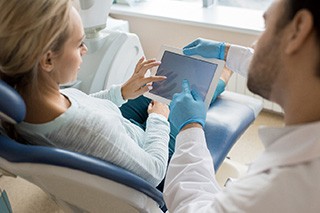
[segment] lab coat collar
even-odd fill
[[[288,166],[297,164],[307,162],[320,157],[320,121],[301,125],[290,126],[278,128],[259,128],[259,135],[265,147],[265,150],[259,158],[251,165],[249,169],[248,174],[254,174],[266,171],[272,168],[277,167]]]

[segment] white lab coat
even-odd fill
[[[279,128],[261,128],[258,133],[265,147],[265,151],[261,155],[250,167],[246,176],[236,181],[232,182],[222,189],[215,179],[215,173],[210,153],[207,148],[203,130],[199,128],[193,128],[180,132],[176,139],[176,150],[169,165],[165,182],[164,197],[166,204],[170,213],[232,212],[237,213],[283,213],[320,212],[320,204],[319,200],[320,194],[320,122]],[[241,67],[246,70],[251,61],[241,58],[245,63],[227,61],[227,66],[232,69],[238,66],[238,73],[243,74]],[[251,54],[249,49],[242,49],[244,54]],[[241,50],[240,47],[233,50]]]
[[[250,167],[247,176],[229,184],[223,189],[220,188],[215,179],[215,175],[211,157],[206,145],[204,133],[202,129],[198,128],[193,128],[183,131],[177,136],[176,143],[176,150],[170,163],[167,174],[164,191],[164,197],[167,206],[170,213],[230,212],[241,213],[273,213],[277,212],[282,213],[320,212],[320,204],[319,200],[320,194],[320,122],[302,125],[280,128],[268,128],[260,129],[260,137],[265,146],[265,151]]]
[[[252,48],[245,47],[236,45],[231,45],[231,46],[229,49],[229,50],[226,61],[226,67],[233,71],[234,72],[239,74],[243,76],[243,77],[247,77],[248,68],[249,68],[254,51]]]

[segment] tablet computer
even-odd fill
[[[189,81],[191,89],[196,89],[204,101],[207,108],[209,107],[215,91],[217,84],[222,72],[225,62],[221,60],[210,58],[210,59],[199,56],[188,56],[183,54],[182,49],[175,48],[166,46],[162,46],[157,60],[161,61],[161,64],[155,69],[151,69],[151,75],[159,75],[168,77],[164,80],[159,82],[152,82],[153,89],[146,93],[145,96],[151,99],[159,101],[163,103],[169,104],[172,98],[175,93],[180,93],[182,89],[182,82],[185,78]]]

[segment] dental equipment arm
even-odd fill
[[[144,54],[141,44],[137,35],[130,33],[126,30],[113,30],[112,26],[107,26],[107,18],[110,22],[108,15],[112,6],[113,0],[78,0],[75,4],[79,11],[83,24],[86,37],[84,42],[88,49],[87,54],[83,56],[83,62],[79,71],[77,80],[68,86],[75,87],[88,94],[111,88],[112,85],[117,85],[122,84],[132,76],[135,66],[139,60]]]
[[[80,8],[80,12],[79,10],[80,15],[82,18],[83,24],[87,38],[94,37],[96,37],[98,32],[105,28],[106,28],[106,23],[109,12],[113,2],[113,0],[79,0]]]

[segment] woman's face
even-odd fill
[[[69,37],[65,43],[62,49],[62,53],[55,59],[54,74],[55,79],[58,84],[62,84],[70,82],[76,80],[79,69],[82,62],[82,56],[87,52],[87,48],[83,41],[85,36],[81,19],[77,11],[73,7],[70,13],[70,28]]]

